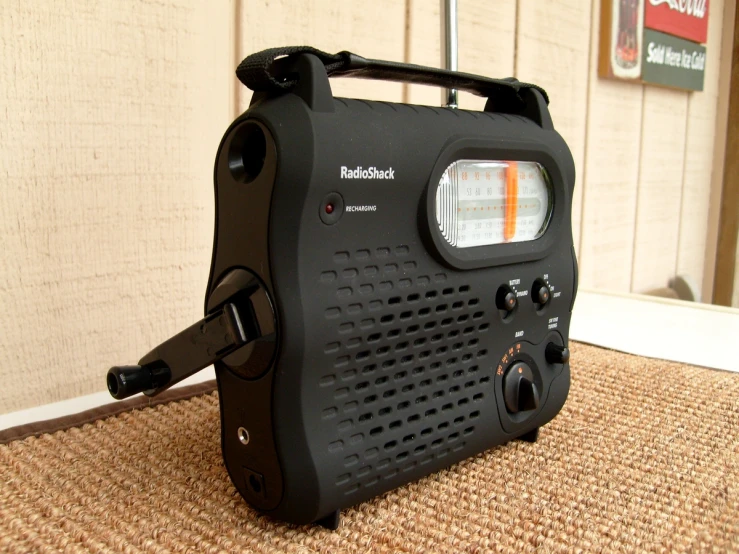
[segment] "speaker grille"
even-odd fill
[[[326,372],[320,377],[317,394],[326,401],[322,411],[322,423],[329,426],[332,439],[326,446],[337,467],[335,482],[347,495],[464,448],[467,438],[475,432],[483,401],[491,385],[491,372],[480,370],[487,365],[488,352],[481,340],[489,329],[480,300],[468,284],[451,282],[444,272],[424,272],[405,244],[394,248],[381,247],[335,252],[332,267],[321,273],[318,284],[337,301],[325,310],[325,322],[332,329],[331,338],[324,346]]]

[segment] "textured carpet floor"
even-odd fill
[[[573,345],[571,393],[563,412],[542,430],[538,443],[511,442],[343,513],[342,525],[335,533],[318,527],[291,527],[258,515],[240,498],[229,480],[221,460],[217,393],[213,393],[116,415],[78,427],[0,445],[0,551],[18,552],[87,551],[162,552],[324,552],[605,551],[722,552],[739,550],[739,375],[630,356],[583,345]]]

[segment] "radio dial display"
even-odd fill
[[[443,173],[437,189],[435,206],[437,223],[443,237],[452,247],[465,248],[534,240],[543,235],[548,225],[552,210],[552,187],[545,169],[539,163],[527,161],[500,161],[458,160],[451,164]]]

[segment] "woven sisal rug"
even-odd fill
[[[335,533],[319,527],[292,527],[258,515],[240,498],[229,480],[221,460],[217,392],[200,389],[197,396],[139,408],[115,405],[124,412],[86,414],[94,421],[43,435],[38,425],[0,433],[0,523],[0,551],[18,552],[97,551],[146,552],[452,552],[659,551],[664,552],[739,551],[739,375],[630,356],[575,343],[572,348],[572,388],[563,412],[541,431],[538,443],[511,442],[342,513],[342,525]],[[46,423],[47,431],[71,422]]]

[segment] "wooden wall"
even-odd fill
[[[719,207],[712,205],[710,216],[718,220],[714,290],[714,303],[722,305],[739,305],[739,159],[736,154],[739,150],[739,10],[733,15],[727,12],[724,19],[726,29],[732,22],[736,26],[733,35],[729,30],[723,34],[723,49],[733,52],[733,57],[725,56],[721,61],[721,80],[728,83],[727,92],[722,85],[719,100],[719,110],[727,110],[727,118],[723,125],[719,125],[715,156],[720,157],[722,144],[719,136],[725,134],[723,165],[724,177],[716,196],[720,193],[721,202]]]
[[[0,397],[0,413],[102,390],[108,365],[134,362],[149,348],[201,316],[213,231],[212,164],[221,135],[233,117],[247,106],[250,95],[235,80],[232,70],[244,55],[267,46],[307,43],[330,51],[349,49],[365,56],[438,65],[438,0],[390,0],[335,2],[324,0],[159,1],[0,1],[0,175],[3,193],[0,197],[0,294],[0,371],[4,392]],[[596,73],[600,0],[460,0],[460,69],[500,77],[511,75],[543,85],[549,92],[555,125],[571,146],[578,173],[573,219],[583,286],[638,292],[663,285],[677,272],[686,273],[701,287],[703,282],[721,51],[721,15],[726,0],[711,0],[706,91],[695,94],[601,80]],[[337,79],[332,86],[338,95],[438,105],[441,93],[433,88]],[[482,99],[463,94],[461,107],[481,109]]]
[[[232,119],[232,6],[219,2],[162,1],[100,2],[72,0],[57,2],[32,1],[0,2],[0,247],[0,383],[0,413],[104,390],[105,374],[110,365],[136,362],[149,348],[201,317],[213,232],[212,162],[222,133]]]

